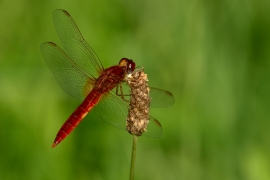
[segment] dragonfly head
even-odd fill
[[[135,67],[136,66],[134,61],[130,59],[126,58],[122,58],[120,61],[118,66],[123,67],[126,69],[126,73],[129,74],[130,74],[134,71]]]

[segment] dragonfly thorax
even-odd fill
[[[94,88],[93,90],[97,89],[100,93],[104,93],[108,92],[118,85],[121,81],[122,82],[125,76],[125,70],[123,67],[119,66],[112,66],[104,70],[98,78],[96,79]]]

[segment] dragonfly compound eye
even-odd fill
[[[132,61],[134,60],[129,60],[128,63],[127,69],[127,73],[130,74],[134,71],[135,67],[135,62]]]
[[[128,74],[130,74],[134,71],[135,67],[135,62],[134,61],[127,58],[122,58],[119,63],[119,66],[122,67],[126,67],[126,70]]]

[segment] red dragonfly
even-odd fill
[[[96,54],[84,39],[74,21],[68,12],[64,10],[58,9],[53,12],[53,19],[56,30],[66,52],[52,42],[46,42],[41,45],[41,52],[47,64],[53,73],[58,83],[67,93],[76,98],[85,99],[79,106],[69,117],[59,130],[52,145],[54,147],[64,140],[81,121],[93,107],[98,116],[106,122],[121,129],[125,129],[128,110],[128,104],[127,99],[123,98],[124,83],[122,83],[126,75],[133,72],[135,68],[135,64],[133,61],[126,58],[122,58],[118,65],[104,69],[101,62]],[[151,88],[151,97],[153,97],[150,104],[159,107],[164,107],[172,105],[174,103],[174,99],[171,93],[155,88]],[[160,123],[151,116],[147,131],[143,135],[151,137],[160,137],[162,133],[162,129]],[[119,96],[118,91],[118,87],[122,90]]]

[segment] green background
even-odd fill
[[[144,67],[152,86],[168,90],[174,94],[175,103],[171,108],[161,109],[151,109],[151,114],[161,122],[163,127],[163,135],[162,139],[139,138],[135,174],[135,179],[173,180],[177,179],[190,180],[224,180],[266,180],[270,179],[270,94],[270,1],[258,0],[239,1],[227,0],[216,1],[212,0],[201,1],[197,0],[187,1],[180,0],[154,1],[143,0],[135,1],[113,0],[63,1],[0,0],[0,179],[34,180],[39,179],[93,179],[97,180],[106,179],[128,179],[129,172],[132,138],[128,133],[103,123],[92,111],[85,119],[60,145],[52,150],[51,145],[60,126],[81,102],[66,94],[57,83],[42,57],[39,49],[41,42],[52,41],[61,46],[53,25],[52,14],[53,10],[60,8],[68,11],[74,19],[86,40],[99,56],[105,68],[117,64],[122,57],[132,58],[139,66]]]

